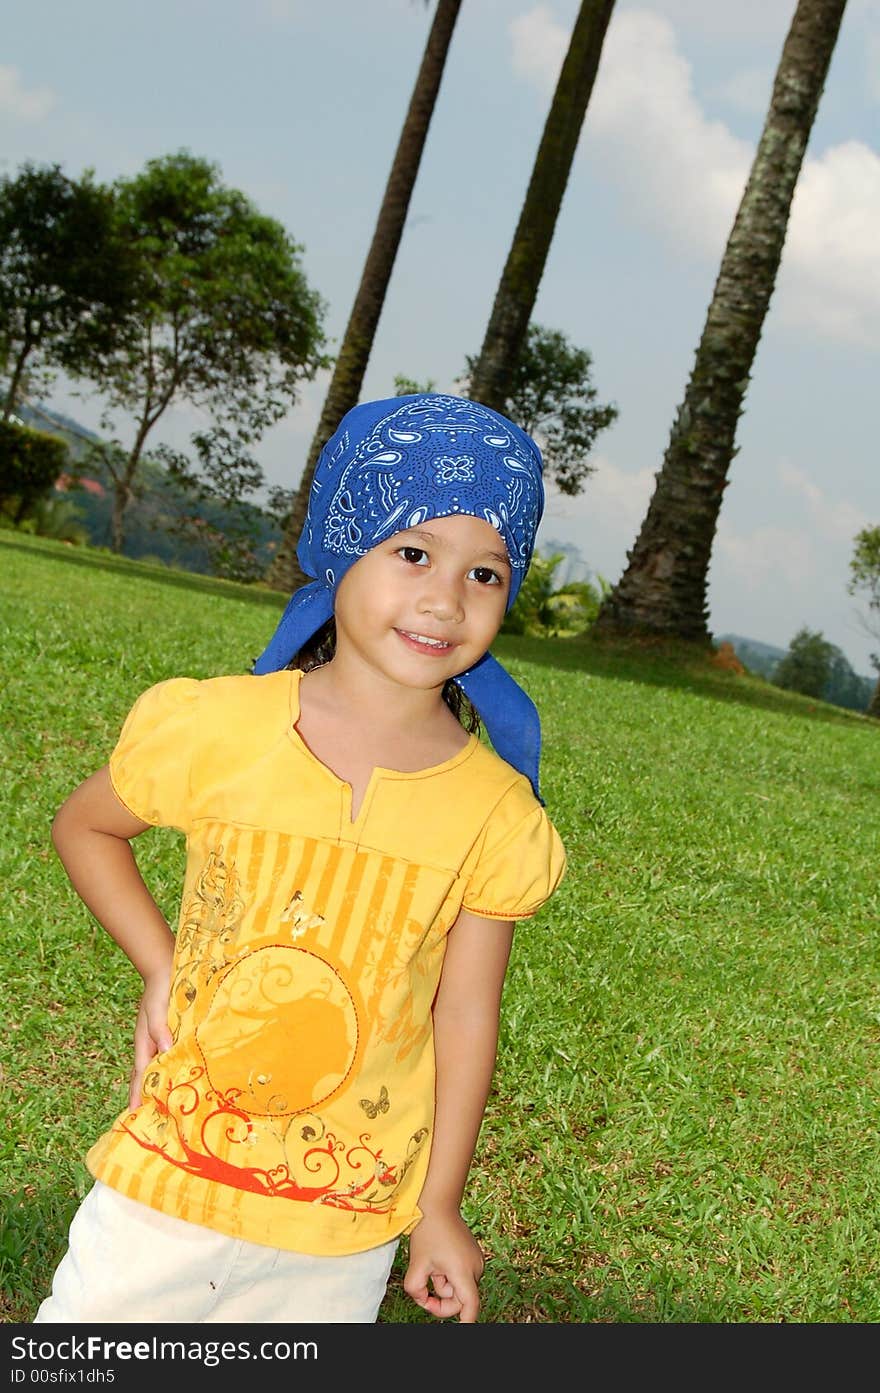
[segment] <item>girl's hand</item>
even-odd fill
[[[459,1212],[449,1212],[424,1216],[409,1237],[409,1263],[403,1285],[408,1295],[429,1314],[441,1318],[458,1317],[463,1324],[477,1322],[480,1305],[478,1285],[484,1269],[484,1259],[481,1249]]]
[[[147,1067],[157,1054],[171,1047],[173,1040],[167,1021],[170,986],[170,971],[156,974],[147,981],[140,999],[134,1035],[134,1066],[130,1074],[129,1107],[133,1109],[141,1105],[143,1077]]]

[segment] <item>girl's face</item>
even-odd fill
[[[512,571],[502,537],[487,521],[464,515],[429,520],[419,527],[397,532],[371,550],[347,571],[337,590],[334,605],[338,656],[356,657],[368,667],[405,687],[434,688],[471,667],[489,649],[505,615]]]

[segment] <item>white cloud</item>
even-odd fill
[[[276,22],[284,24],[291,20],[300,19],[302,12],[301,0],[264,0],[265,9],[270,20]]]
[[[814,552],[810,537],[803,531],[774,526],[760,526],[747,533],[737,534],[721,519],[713,545],[712,576],[720,569],[725,569],[736,587],[756,594],[764,594],[780,582],[785,588],[802,591],[806,581],[814,576]]]
[[[734,136],[723,122],[709,118],[694,95],[690,65],[678,49],[674,29],[666,18],[645,8],[620,12],[612,18],[585,124],[586,149],[606,178],[621,188],[634,214],[660,232],[681,256],[691,250],[707,261],[720,260],[750,168],[755,148]],[[850,141],[805,160],[792,206],[787,239],[772,308],[783,323],[862,345],[880,342],[880,155],[862,142]],[[542,4],[510,24],[514,68],[550,95],[568,42],[568,33]]]
[[[798,630],[804,626],[821,633],[841,649],[856,671],[866,676],[871,674],[871,652],[876,650],[876,642],[860,618],[858,607],[847,593],[849,549],[825,540],[809,522],[805,528],[762,526],[739,533],[721,517],[715,540],[709,578],[710,628],[714,633],[734,632],[786,647]]]
[[[512,55],[514,70],[531,79],[544,91],[552,92],[564,59],[569,39],[569,32],[556,21],[547,5],[540,5],[511,21],[509,27],[512,43]]]
[[[828,336],[868,346],[880,341],[880,154],[853,140],[825,152],[821,157],[805,160],[793,200],[788,235],[777,285],[780,317],[788,324],[817,328]]]
[[[0,112],[16,119],[29,122],[42,120],[53,108],[57,100],[54,92],[46,87],[25,88],[20,74],[15,67],[0,65]]]
[[[630,546],[645,513],[655,483],[655,471],[647,467],[634,473],[623,470],[601,455],[593,455],[594,472],[588,477],[584,490],[575,496],[565,495],[548,483],[545,516],[555,524],[563,521],[578,525],[587,519],[592,527],[627,536]]]
[[[778,40],[780,47],[795,10],[797,0],[738,0],[733,4],[707,3],[707,0],[658,0],[653,9],[660,11],[681,29],[708,35],[714,40]]]
[[[815,526],[816,535],[830,541],[850,543],[858,532],[870,524],[870,519],[861,509],[844,499],[831,499],[801,470],[789,461],[784,460],[779,463],[777,470],[781,483],[805,503],[808,514]]]
[[[585,123],[590,153],[625,192],[637,213],[663,230],[677,242],[683,240],[702,251],[720,255],[747,176],[751,157],[750,146],[733,136],[721,122],[706,119],[692,91],[689,63],[677,50],[673,28],[665,18],[642,9],[613,16],[604,44],[602,57]],[[551,94],[569,37],[543,4],[511,25],[515,68]]]
[[[763,117],[767,109],[773,86],[774,74],[772,70],[762,67],[754,67],[737,71],[715,89],[713,94],[723,101],[746,113]]]
[[[632,547],[647,509],[655,482],[655,471],[647,467],[632,473],[621,469],[605,457],[597,454],[591,458],[596,471],[590,475],[582,492],[573,496],[563,494],[547,483],[545,510],[539,533],[539,546],[544,536],[575,544],[590,570],[614,582],[625,568],[627,550]]]

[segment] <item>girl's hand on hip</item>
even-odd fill
[[[141,1104],[143,1079],[146,1069],[157,1054],[171,1047],[173,1040],[167,1021],[170,986],[170,969],[151,977],[146,983],[140,999],[134,1034],[134,1066],[130,1074],[129,1107],[133,1109]]]

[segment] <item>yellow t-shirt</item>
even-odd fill
[[[436,767],[412,773],[375,769],[355,821],[351,820],[351,789],[311,753],[296,731],[300,672],[282,671],[270,675],[168,680],[145,691],[130,711],[108,765],[116,794],[139,819],[186,832],[187,861],[176,939],[169,1018],[174,1043],[148,1066],[141,1107],[123,1112],[87,1154],[87,1167],[102,1182],[163,1212],[257,1243],[315,1254],[347,1254],[375,1246],[415,1227],[434,1123],[434,1064],[431,1011],[449,931],[462,907],[487,918],[517,920],[533,915],[554,891],[566,866],[562,843],[526,779],[473,736],[458,754]]]

